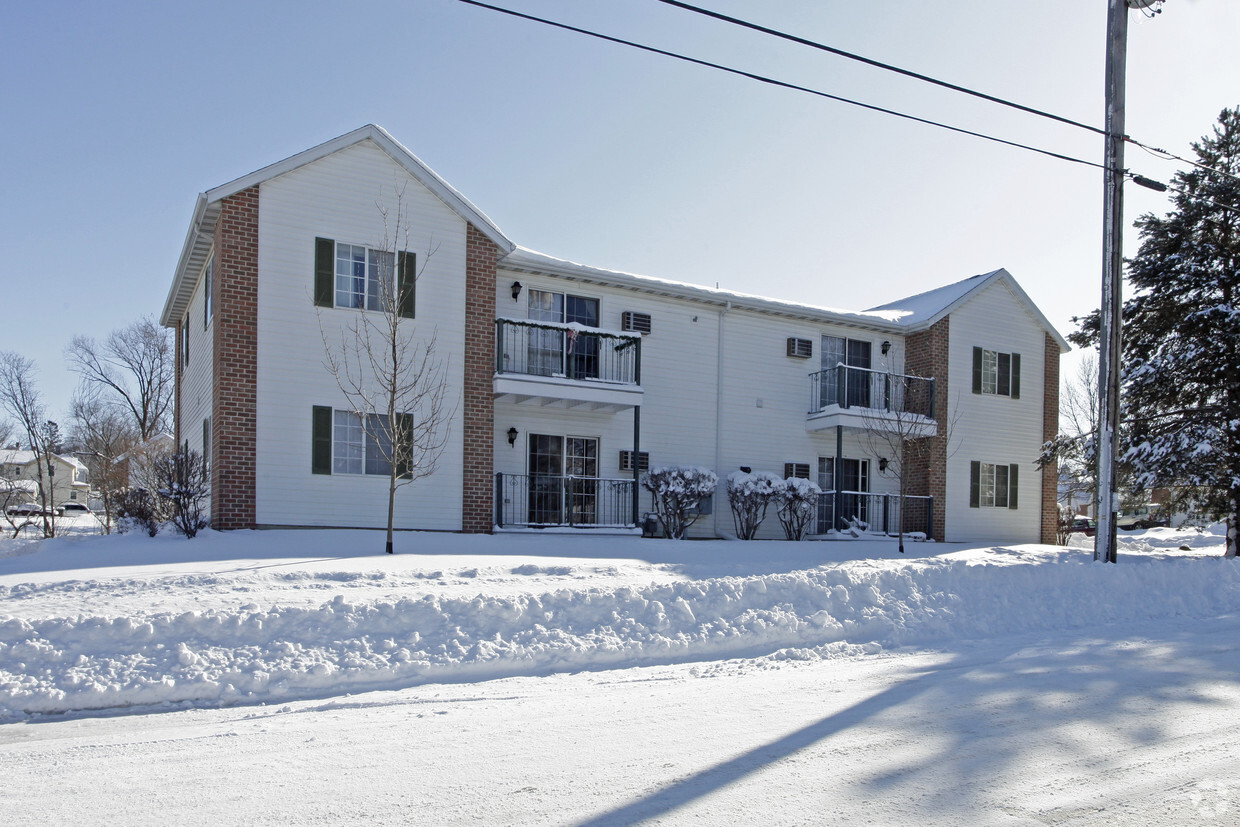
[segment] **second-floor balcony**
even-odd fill
[[[841,364],[810,374],[810,400],[807,416],[807,427],[813,431],[839,426],[864,429],[899,427],[911,437],[929,436],[936,433],[935,412],[935,379],[912,376]]]
[[[639,405],[643,394],[640,386],[641,334],[604,331],[574,323],[564,324],[497,318],[494,391],[497,399],[522,404],[552,405],[571,408],[584,407],[593,410],[619,410]]]

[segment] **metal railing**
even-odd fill
[[[898,534],[902,526],[905,533],[924,532],[927,537],[933,537],[933,496],[905,495],[902,509],[900,495],[891,493],[884,494],[853,491],[825,491],[819,496],[816,534],[825,534],[832,530],[842,531],[854,528],[862,532],[889,535]]]
[[[935,379],[895,374],[869,369],[841,365],[810,373],[810,414],[818,413],[830,406],[838,405],[842,409],[857,408],[920,415],[930,419],[934,418]]]
[[[563,526],[585,528],[634,527],[633,479],[607,479],[588,477],[496,473],[495,482],[496,526],[542,527]]]
[[[498,375],[508,373],[620,384],[639,384],[641,336],[626,336],[603,332],[593,332],[578,326],[496,319],[495,371]]]

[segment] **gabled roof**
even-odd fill
[[[197,199],[189,229],[161,317],[163,326],[174,326],[184,313],[195,286],[198,275],[209,257],[221,203],[225,198],[367,140],[371,141],[455,212],[478,229],[507,254],[516,247],[485,214],[379,126],[369,124],[360,128],[200,194]]]
[[[869,312],[896,313],[900,324],[911,332],[929,328],[958,308],[989,286],[1001,283],[1007,286],[1025,304],[1028,311],[1058,343],[1061,352],[1067,352],[1072,348],[1047,319],[1007,270],[1001,268],[996,270],[873,308]]]

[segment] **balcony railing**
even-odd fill
[[[819,496],[816,534],[825,534],[832,530],[839,531],[855,529],[864,533],[895,535],[903,528],[904,533],[924,532],[927,537],[933,536],[933,497],[905,495],[902,509],[900,495],[850,491],[825,491]]]
[[[496,319],[496,374],[517,374],[593,382],[634,385],[640,383],[640,336],[597,331],[575,324],[560,324]]]
[[[935,379],[895,374],[876,370],[841,365],[809,374],[811,384],[809,414],[816,414],[832,406],[838,406],[842,409],[858,408],[894,413],[906,413],[934,419]]]
[[[634,480],[565,476],[513,474],[497,473],[495,482],[496,526],[604,528],[634,527]]]

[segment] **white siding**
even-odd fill
[[[994,284],[950,315],[949,373],[950,403],[956,420],[949,449],[946,488],[946,541],[1040,542],[1041,474],[1034,463],[1041,447],[1044,374],[1045,330],[1019,299],[1002,283]],[[969,507],[970,461],[1018,465],[1018,509]],[[1020,398],[972,392],[973,347],[1021,355]]]
[[[741,465],[782,475],[785,462],[808,463],[815,481],[818,456],[836,456],[836,431],[811,432],[805,427],[810,398],[809,374],[820,369],[820,338],[824,334],[871,340],[876,369],[883,367],[880,346],[885,339],[894,341],[894,370],[901,370],[902,342],[896,337],[786,318],[555,278],[500,271],[497,278],[497,316],[525,318],[527,289],[547,290],[600,299],[600,327],[619,331],[623,311],[647,312],[652,318],[652,332],[642,338],[641,385],[644,391],[641,412],[640,450],[649,453],[651,465],[691,465],[715,469],[721,480],[713,517],[703,517],[690,532],[697,537],[734,531],[722,480]],[[526,437],[529,432],[600,437],[600,476],[629,477],[618,470],[619,450],[632,448],[632,413],[590,414],[554,407],[537,408],[500,403],[495,407],[496,472],[526,473]],[[876,455],[856,431],[844,433],[844,457],[871,460],[871,491],[895,491],[896,481],[878,476]],[[801,359],[785,355],[788,337],[810,338],[814,343],[813,359]],[[772,509],[760,537],[783,536]],[[513,426],[520,432],[516,447],[508,446],[506,431]],[[511,285],[515,279],[524,285],[518,301],[512,300]],[[649,493],[641,492],[641,511],[649,509]]]
[[[401,189],[409,239],[400,246],[417,254],[421,275],[417,285],[416,320],[405,320],[421,342],[436,334],[436,354],[445,367],[455,411],[451,421],[451,439],[434,476],[398,489],[396,527],[459,530],[462,523],[462,434],[459,398],[463,372],[465,222],[368,140],[260,185],[259,236],[257,452],[257,522],[261,525],[323,525],[378,527],[386,524],[386,477],[311,474],[311,421],[313,405],[349,406],[326,367],[322,330],[334,342],[361,311],[313,306],[314,237],[374,247],[383,247],[384,225],[377,203],[389,209],[389,234],[396,231],[397,192]]]
[[[203,452],[202,423],[212,415],[213,340],[214,322],[204,325],[205,280],[200,272],[184,321],[188,321],[189,333],[188,364],[183,367],[181,411],[181,445],[176,446],[178,450],[186,444],[194,451]],[[181,361],[183,353],[177,352],[176,358]]]

